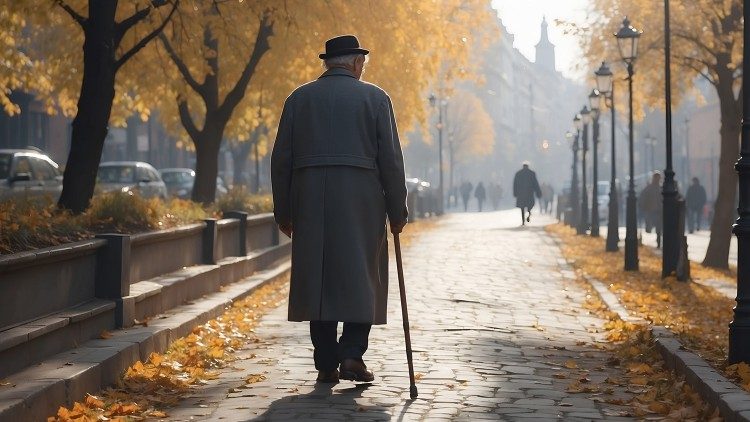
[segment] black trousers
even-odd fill
[[[337,368],[344,359],[356,359],[361,360],[368,347],[368,340],[371,324],[344,322],[342,336],[336,341],[338,321],[310,321],[310,334],[314,349],[315,368],[319,370],[330,371]]]

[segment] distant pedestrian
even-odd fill
[[[646,232],[649,233],[654,229],[657,237],[657,247],[661,247],[662,219],[662,204],[661,181],[661,173],[655,172],[650,183],[641,191],[639,198],[639,206],[644,218]]]
[[[707,197],[705,189],[700,183],[698,177],[693,177],[691,186],[688,189],[686,195],[686,208],[689,232],[692,233],[696,230],[701,231],[701,219],[704,207],[707,201]]]
[[[551,185],[545,182],[546,183],[542,183],[541,188],[542,195],[541,198],[541,203],[542,207],[541,211],[546,214],[552,214],[552,205],[554,194],[554,190]]]
[[[529,169],[529,165],[524,162],[523,168],[516,173],[514,177],[513,188],[513,193],[516,200],[516,206],[522,210],[522,225],[526,225],[526,222],[530,222],[531,210],[534,206],[535,202],[534,196],[541,198],[541,190],[535,172]]]
[[[468,204],[471,194],[473,190],[473,186],[470,182],[466,181],[464,182],[463,182],[460,188],[460,192],[462,199],[464,207],[464,211],[468,211]]]
[[[482,210],[484,200],[485,202],[486,196],[486,191],[484,187],[482,181],[481,183],[480,181],[475,190],[474,196],[475,196],[478,202],[478,207],[480,213]]]
[[[368,347],[368,338],[372,324],[385,324],[388,293],[388,258],[386,216],[392,233],[400,233],[407,221],[406,186],[403,158],[392,103],[387,93],[378,87],[360,80],[368,51],[360,48],[357,38],[348,34],[326,41],[326,53],[320,55],[327,70],[316,80],[297,88],[287,99],[284,105],[271,158],[274,216],[281,231],[293,240],[288,315],[289,321],[308,321],[318,382],[335,383],[341,379],[370,382],[375,378],[362,359]],[[338,323],[343,322],[343,333],[337,342]]]
[[[501,185],[493,182],[488,187],[488,195],[492,204],[493,210],[498,210],[500,205],[501,200],[503,195],[503,190]]]

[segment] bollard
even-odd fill
[[[206,264],[215,265],[217,262],[216,255],[217,257],[217,236],[218,230],[217,223],[217,219],[205,219],[204,222],[206,226],[203,233],[202,241],[203,263]]]
[[[247,256],[247,246],[246,242],[247,230],[247,225],[248,213],[239,211],[231,211],[224,214],[224,218],[231,218],[239,220],[239,256]]]
[[[95,290],[95,296],[98,298],[114,300],[116,306],[115,311],[115,325],[119,328],[131,326],[135,315],[135,304],[133,298],[127,298],[130,294],[130,235],[116,234],[98,234],[96,238],[106,240],[106,245],[98,251],[96,259]]]

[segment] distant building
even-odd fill
[[[535,64],[539,67],[552,72],[556,72],[555,57],[555,46],[550,41],[548,35],[548,25],[545,17],[544,16],[541,26],[541,34],[539,43],[535,47],[536,51]]]
[[[548,38],[548,25],[545,18],[540,25],[540,40],[536,47],[535,62],[531,62],[517,49],[513,47],[514,37],[498,18],[497,22],[500,37],[484,56],[483,74],[486,83],[472,88],[483,101],[487,110],[495,122],[496,142],[492,157],[481,165],[473,166],[471,171],[465,170],[465,176],[491,178],[506,185],[510,183],[513,174],[520,166],[522,161],[529,160],[532,166],[537,169],[540,181],[548,181],[558,190],[569,185],[571,153],[564,134],[571,129],[574,115],[587,101],[587,91],[578,83],[565,77],[556,70],[555,47]]]

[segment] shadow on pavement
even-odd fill
[[[321,421],[336,420],[349,420],[354,414],[358,418],[377,421],[387,421],[392,418],[386,407],[361,404],[356,401],[372,384],[366,383],[354,385],[353,387],[335,390],[333,385],[317,383],[311,392],[307,393],[287,396],[272,402],[267,411],[251,420],[256,422],[269,421],[305,420]]]

